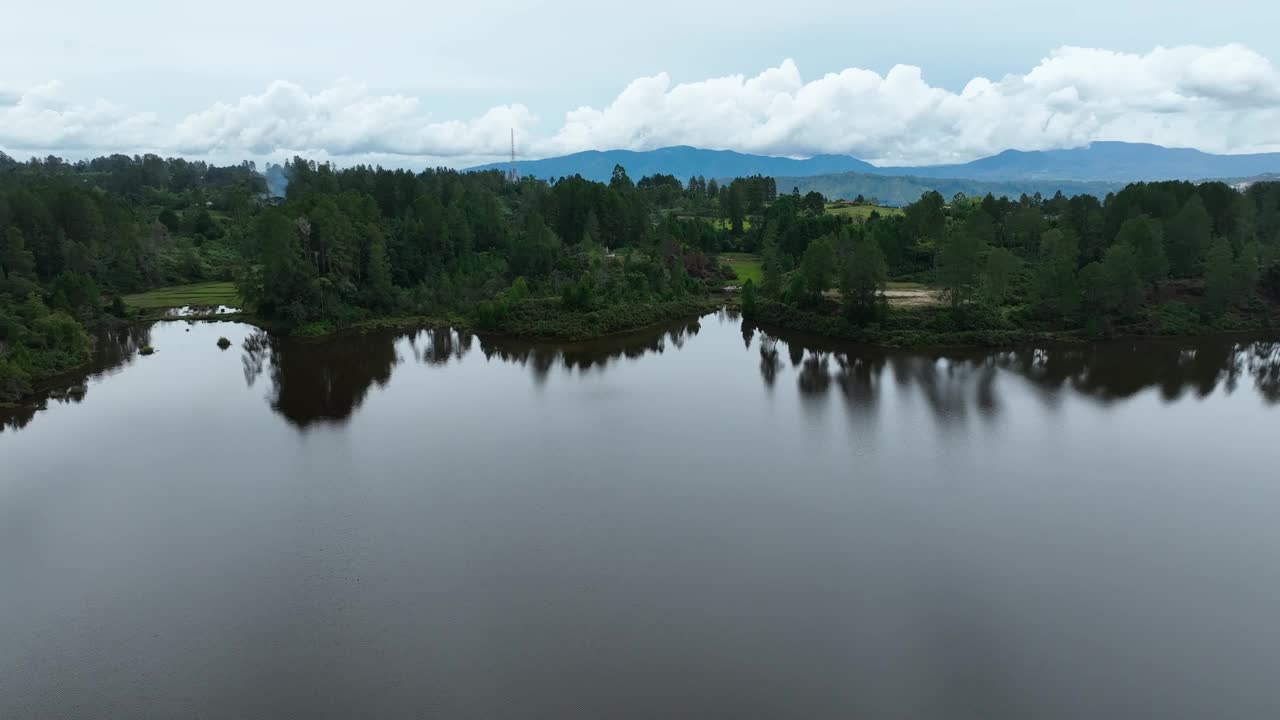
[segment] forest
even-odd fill
[[[883,344],[1003,344],[1043,338],[1089,338],[1133,334],[1193,334],[1271,329],[1280,297],[1280,183],[1257,183],[1241,191],[1221,183],[1138,183],[1106,196],[945,197],[930,191],[903,208],[879,208],[861,197],[836,207],[819,193],[780,192],[773,178],[631,177],[619,166],[606,184],[575,177],[509,180],[503,172],[409,171],[360,166],[341,168],[298,158],[260,173],[252,162],[224,168],[197,161],[118,155],[70,163],[54,157],[18,162],[0,153],[0,402],[14,402],[41,380],[87,363],[95,329],[136,319],[138,311],[122,299],[132,292],[210,280],[234,281],[247,317],[275,332],[313,336],[374,323],[453,323],[502,334],[582,339],[687,316],[727,303],[738,305],[749,321]],[[896,305],[893,288],[926,288],[933,303]],[[726,257],[758,263],[759,277],[742,281]],[[266,177],[288,178],[284,198],[270,193]]]

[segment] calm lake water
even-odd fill
[[[1280,343],[1227,341],[1133,342],[995,353],[890,352],[761,333],[724,314],[661,330],[566,349],[443,332],[383,333],[316,343],[273,340],[247,324],[170,322],[119,333],[101,345],[103,371],[88,378],[85,396],[5,418],[0,435],[0,719],[61,718],[1274,718],[1280,715]]]

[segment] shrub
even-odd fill
[[[1265,296],[1273,302],[1280,302],[1280,262],[1271,264],[1263,273],[1260,284],[1261,289]]]
[[[4,357],[0,357],[0,402],[14,402],[30,390],[30,375],[25,370],[14,363],[8,362]]]

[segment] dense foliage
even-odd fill
[[[874,218],[809,240],[810,232],[796,242],[764,232],[765,279],[759,300],[753,300],[756,318],[833,334],[867,339],[917,341],[922,331],[932,339],[970,341],[975,332],[999,341],[1066,331],[1102,335],[1121,331],[1179,333],[1269,328],[1280,263],[1280,183],[1257,183],[1240,192],[1222,183],[1136,183],[1100,200],[1089,195],[1009,198],[955,196],[949,201],[932,191],[906,207],[901,217]],[[883,291],[886,277],[922,281],[942,290],[950,318],[886,318],[885,310],[869,311],[869,284]],[[877,246],[879,257],[853,252],[860,244]],[[831,293],[834,278],[842,278],[839,294]],[[886,262],[888,274],[871,270]],[[861,276],[861,292],[849,281]],[[920,311],[901,310],[895,315],[912,315]]]
[[[70,164],[53,157],[19,164],[0,153],[0,402],[12,401],[29,390],[32,381],[74,368],[88,359],[90,344],[85,328],[103,322],[110,313],[124,314],[120,294],[157,286],[211,278],[231,278],[241,259],[244,219],[254,214],[263,179],[250,164],[225,169],[179,159],[115,156]]]
[[[719,262],[721,252],[756,253],[763,271],[741,297],[746,316],[830,334],[893,342],[1007,340],[1038,333],[1191,332],[1259,326],[1280,294],[1280,184],[1259,183],[1240,191],[1220,183],[1138,183],[1101,199],[1089,196],[945,198],[931,191],[898,212],[864,207],[866,214],[833,213],[819,193],[779,192],[775,179],[757,176],[729,181],[656,175],[634,180],[619,166],[606,184],[575,177],[511,182],[500,172],[406,171],[359,166],[341,169],[300,159],[267,170],[273,189],[287,183],[287,197],[274,197],[252,163],[223,168],[177,159],[115,156],[71,164],[52,157],[20,164],[0,155],[0,402],[19,397],[37,380],[84,363],[91,346],[85,329],[126,315],[122,294],[200,280],[235,279],[247,307],[265,324],[296,334],[316,334],[383,318],[464,317],[478,328],[577,339],[630,328],[706,308],[708,293],[735,282],[736,273]],[[937,308],[892,308],[883,294],[890,280],[919,282],[943,290],[945,301]]]
[[[248,257],[253,260],[241,280],[241,294],[260,316],[289,328],[315,333],[375,316],[419,316],[472,315],[480,327],[542,333],[548,312],[590,314],[613,308],[678,302],[724,284],[721,268],[711,260],[750,208],[762,209],[767,201],[765,178],[736,181],[724,189],[695,177],[687,186],[675,178],[658,176],[635,182],[619,167],[607,185],[569,177],[550,184],[530,179],[511,184],[499,172],[463,173],[441,169],[417,173],[360,167],[343,170],[298,159],[289,165],[288,202],[263,209],[254,220]],[[726,219],[727,231],[711,221],[722,196],[742,199],[742,213]]]

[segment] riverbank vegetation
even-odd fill
[[[741,286],[743,314],[754,321],[883,344],[1000,343],[1043,337],[1200,333],[1271,328],[1280,296],[1280,184],[1259,183],[1241,191],[1220,183],[1138,183],[1106,197],[945,198],[931,191],[904,208],[889,209],[861,197],[835,202],[816,193],[780,192],[772,178],[707,179],[654,176],[634,180],[619,166],[607,184],[575,178],[508,180],[501,172],[407,171],[358,166],[344,169],[299,159],[270,171],[289,180],[286,197],[273,197],[252,163],[225,168],[147,155],[67,163],[55,158],[19,163],[0,155],[0,402],[21,396],[37,381],[86,362],[93,327],[148,316],[172,305],[237,306],[274,331],[309,336],[418,318],[451,318],[481,331],[578,340],[701,312],[723,300],[726,286]]]
[[[844,226],[805,245],[800,253],[783,243],[765,243],[762,281],[744,312],[753,320],[821,334],[889,344],[1002,344],[1041,338],[1203,334],[1274,329],[1280,321],[1280,185],[1260,182],[1241,192],[1221,183],[1138,183],[1100,200],[1092,197],[950,198],[930,193],[905,208],[901,217]],[[886,291],[889,278],[920,280],[939,291],[945,307],[892,307]]]
[[[243,260],[240,233],[255,210],[255,198],[265,187],[252,164],[222,168],[199,162],[116,156],[71,164],[53,157],[21,164],[0,153],[0,402],[10,402],[31,391],[33,383],[74,369],[89,361],[91,346],[89,330],[130,317],[123,296],[161,286],[214,279],[232,281]]]

